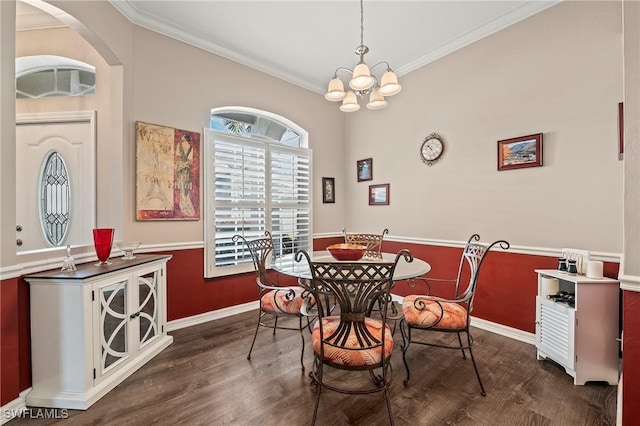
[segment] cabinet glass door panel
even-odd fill
[[[139,313],[138,319],[139,321],[139,343],[141,347],[158,336],[158,329],[159,319],[157,302],[158,298],[157,292],[159,275],[158,271],[154,271],[144,275],[138,276],[138,298],[139,304],[137,312]]]
[[[100,311],[100,338],[101,372],[103,373],[120,361],[128,356],[127,344],[128,328],[127,301],[127,281],[119,282],[100,287],[99,291]]]

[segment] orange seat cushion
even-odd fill
[[[295,287],[291,288],[288,287],[281,290],[272,290],[264,294],[261,298],[261,303],[263,311],[274,313],[300,314],[300,310],[304,302],[302,295],[304,289]],[[291,299],[291,291],[292,289],[295,296]]]
[[[404,296],[402,307],[404,319],[408,324],[413,325],[427,327],[434,326],[434,328],[447,329],[464,329],[467,324],[467,312],[465,308],[458,303],[448,302],[435,303],[434,299],[439,301],[444,300],[437,297],[423,298],[415,303],[416,298],[425,296],[414,295]],[[443,314],[442,318],[438,323],[439,317]]]
[[[361,349],[353,328],[352,329],[346,343],[340,346],[353,349],[340,348],[330,345],[324,344],[324,359],[329,362],[347,366],[365,366],[369,365],[380,364],[381,360],[382,347],[379,346],[371,349]],[[341,321],[339,316],[332,316],[322,318],[323,334],[326,341],[335,332]],[[379,341],[381,340],[383,322],[379,320],[371,318],[365,318],[365,325],[369,332]],[[385,342],[384,346],[385,354],[385,359],[391,355],[393,348],[393,337],[389,325],[385,323]],[[316,322],[312,335],[312,340],[314,351],[317,355],[320,355],[320,335],[319,322]]]

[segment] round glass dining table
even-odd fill
[[[312,278],[308,262],[304,256],[298,263],[295,259],[295,254],[290,254],[275,259],[272,265],[273,269],[280,273],[298,278],[307,279]],[[425,274],[429,272],[431,267],[428,263],[420,259],[414,257],[412,262],[407,262],[402,255],[394,271],[393,280],[398,281],[417,277]],[[354,263],[394,262],[396,257],[396,253],[381,253],[381,258],[365,257],[358,261],[339,261],[334,258],[326,251],[315,251],[309,254],[312,262]]]

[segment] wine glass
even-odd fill
[[[113,228],[97,228],[93,230],[94,245],[99,262],[95,266],[109,265],[108,259],[110,255],[112,247],[113,242],[114,230]]]
[[[122,260],[131,260],[136,258],[133,254],[134,250],[136,250],[141,244],[140,240],[135,242],[116,242],[116,244],[120,250],[124,251],[124,257],[123,255]]]

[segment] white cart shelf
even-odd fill
[[[50,271],[25,276],[30,286],[32,372],[32,389],[25,399],[28,406],[77,409],[85,410],[165,348],[172,343],[173,338],[166,333],[166,264],[172,255],[137,255],[134,260],[110,259],[111,265],[96,266],[92,263],[80,265],[75,272]]]
[[[602,381],[612,385],[618,385],[619,363],[618,349],[619,325],[619,282],[610,278],[596,279],[587,278],[583,275],[571,274],[554,270],[534,270],[538,275],[538,294],[536,298],[536,340],[537,356],[538,360],[547,358],[553,360],[565,368],[566,372],[573,377],[575,385],[583,385],[589,381]],[[554,278],[559,280],[559,289],[575,293],[575,307],[548,299],[543,289],[543,278]]]

